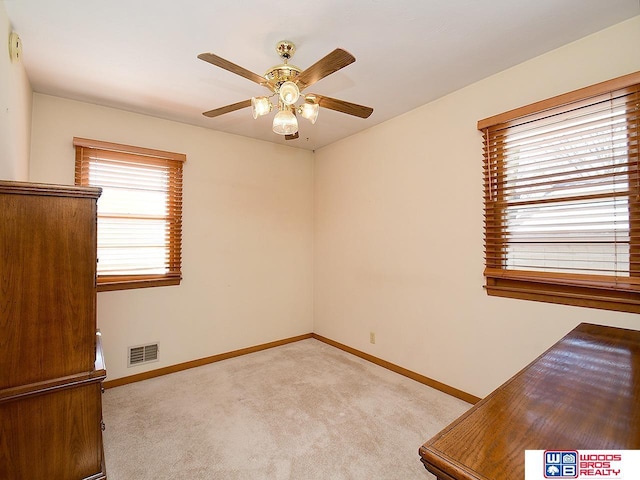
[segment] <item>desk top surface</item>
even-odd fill
[[[455,479],[476,479],[507,480],[524,478],[524,450],[640,449],[640,331],[594,325],[582,323],[529,365],[422,446],[419,453],[427,467],[432,466]]]

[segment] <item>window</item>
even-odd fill
[[[640,186],[639,163],[640,113],[640,72],[638,72],[479,121],[478,128],[484,135],[485,247],[485,288],[489,295],[640,313]]]
[[[179,284],[181,279],[182,183],[182,168],[186,155],[79,138],[73,138],[76,152],[75,175],[75,185],[102,187],[102,194],[98,201],[98,258],[97,275],[98,291],[114,290]]]

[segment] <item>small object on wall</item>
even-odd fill
[[[21,40],[19,36],[16,32],[11,32],[9,39],[9,52],[12,63],[16,63],[20,61],[22,57],[22,44]]]

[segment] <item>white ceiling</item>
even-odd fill
[[[24,64],[34,91],[122,109],[282,144],[285,140],[271,131],[271,115],[254,120],[247,108],[212,119],[204,117],[201,112],[267,93],[266,88],[196,58],[199,53],[211,52],[260,75],[281,61],[274,49],[277,41],[285,39],[295,42],[298,50],[290,63],[304,69],[339,46],[356,56],[356,62],[314,84],[308,91],[375,108],[373,114],[366,120],[322,108],[316,125],[300,120],[300,138],[285,144],[314,150],[389,119],[509,67],[624,20],[640,14],[640,0],[278,0],[2,0],[13,27],[22,39]]]

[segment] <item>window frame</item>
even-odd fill
[[[171,225],[165,247],[168,251],[168,261],[165,265],[169,272],[163,274],[103,275],[97,274],[96,280],[97,291],[109,291],[164,286],[180,285],[182,278],[182,185],[183,165],[186,160],[186,155],[178,153],[89,139],[74,136],[73,143],[75,150],[75,184],[85,186],[101,186],[90,183],[86,173],[90,160],[84,153],[86,149],[100,150],[102,152],[109,152],[115,155],[122,154],[138,158],[144,163],[156,166],[163,166],[171,171],[169,184],[167,190],[171,207],[167,216]],[[98,213],[98,222],[101,217]]]
[[[500,186],[493,185],[493,180],[504,173],[504,166],[499,159],[492,159],[487,149],[488,129],[499,125],[504,127],[522,122],[524,117],[544,116],[546,111],[572,105],[599,96],[640,84],[640,72],[636,72],[515,109],[478,121],[477,128],[484,136],[484,205],[485,225],[484,229],[485,247],[485,288],[487,295],[625,312],[640,313],[640,272],[631,265],[629,277],[616,277],[611,281],[603,281],[595,276],[573,273],[554,273],[530,270],[511,270],[502,267],[506,254],[497,238],[503,234],[489,235],[488,229],[494,227],[505,228],[502,213],[508,206],[493,208],[496,200],[504,199]],[[640,191],[635,182],[630,182],[628,196],[630,221],[629,230],[630,238],[630,261],[632,265],[640,259]],[[637,179],[640,136],[640,131],[635,131],[635,140],[631,144],[636,151],[630,156],[637,163],[627,174]],[[640,118],[635,123],[635,128],[640,129]],[[493,262],[491,258],[499,258],[500,262]]]

